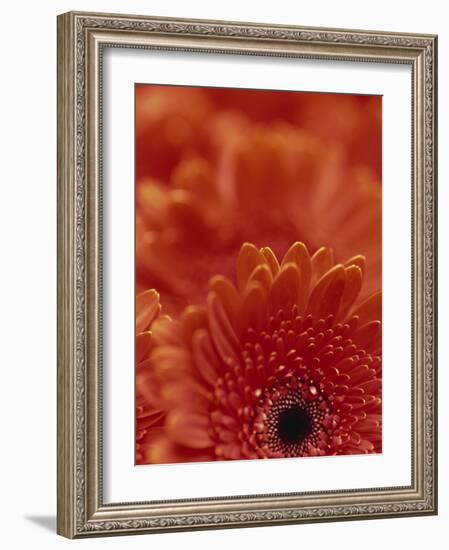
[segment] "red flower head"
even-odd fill
[[[371,453],[381,452],[381,297],[379,292],[360,301],[365,262],[363,256],[355,256],[343,264],[335,264],[332,251],[321,247],[311,258],[305,245],[296,241],[289,249],[280,263],[270,247],[259,249],[249,243],[242,245],[237,266],[237,289],[227,277],[216,276],[211,279],[206,307],[189,306],[178,321],[163,317],[152,322],[151,346],[144,348],[145,362],[140,364],[137,385],[138,394],[145,397],[146,407],[163,419],[155,430],[149,432],[145,448],[137,458],[137,463],[156,463]]]

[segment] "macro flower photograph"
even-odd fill
[[[136,268],[135,461],[136,465],[369,454],[382,453],[382,96],[138,84],[135,89],[135,156]]]

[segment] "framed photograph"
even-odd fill
[[[437,37],[432,35],[313,28],[71,12],[58,17],[58,532],[69,538],[182,530],[427,515],[437,512],[436,367],[436,115]]]

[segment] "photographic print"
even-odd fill
[[[135,455],[136,465],[382,453],[382,96],[135,84],[135,158],[136,412]]]
[[[432,515],[437,514],[437,41],[437,35],[78,12],[58,16],[58,533],[69,538]]]

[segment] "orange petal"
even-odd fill
[[[352,265],[345,268],[346,278],[346,282],[343,294],[341,300],[340,306],[336,320],[339,321],[345,318],[346,315],[352,306],[360,292],[362,285],[362,280],[363,276],[362,271],[357,265]]]
[[[299,267],[300,284],[298,294],[298,305],[299,311],[301,314],[304,310],[309,292],[311,273],[311,262],[309,253],[307,248],[302,242],[295,242],[289,249],[284,257],[282,264],[293,262]]]
[[[262,286],[267,294],[269,293],[272,284],[273,278],[271,271],[268,265],[264,264],[264,265],[258,265],[251,275],[249,279],[247,284],[249,284],[253,281],[259,282]]]
[[[242,297],[238,318],[238,332],[241,336],[249,328],[261,328],[266,321],[267,315],[267,295],[261,283],[254,281],[246,287]]]
[[[382,319],[382,295],[381,291],[380,291],[370,296],[357,307],[352,313],[352,315],[357,315],[359,318],[359,325],[362,325],[370,321]]]
[[[333,250],[329,248],[325,247],[320,247],[314,254],[311,259],[311,266],[312,284],[317,281],[327,272],[334,266],[334,257]]]
[[[296,263],[300,268],[305,260],[310,260],[310,256],[307,248],[305,244],[301,242],[297,241],[293,243],[285,254],[282,261],[282,265],[284,265],[291,262]]]
[[[161,398],[166,408],[170,409],[182,403],[188,404],[189,408],[196,411],[203,410],[210,405],[210,392],[207,391],[205,386],[192,379],[183,378],[182,380],[176,381],[165,384],[161,391]]]
[[[238,286],[240,290],[243,290],[251,274],[258,265],[267,263],[263,254],[251,243],[244,243],[241,248],[238,259],[237,274]]]
[[[159,301],[159,295],[153,288],[137,295],[136,298],[136,333],[144,332],[149,328],[151,324],[161,311],[161,307]]]
[[[206,229],[207,230],[203,214],[195,203],[194,199],[189,192],[181,190],[175,190],[170,193],[169,213],[173,222],[185,236],[194,237],[202,235]]]
[[[163,227],[166,222],[168,199],[167,187],[155,180],[145,178],[140,180],[138,186],[136,186],[136,199],[137,211],[143,213],[145,221],[152,227]]]
[[[211,337],[221,358],[225,360],[229,357],[236,357],[236,351],[239,347],[239,342],[219,297],[214,292],[210,292],[207,299],[207,311]]]
[[[168,431],[175,442],[181,445],[192,448],[199,449],[210,447],[214,444],[208,433],[210,426],[210,422],[207,416],[187,411],[175,411],[168,415],[166,425]]]
[[[149,463],[156,464],[160,464],[175,463],[181,460],[176,453],[174,444],[165,436],[160,436],[152,442],[152,444],[147,446],[143,455],[143,459],[138,463],[143,464]]]
[[[198,329],[193,336],[193,340],[192,345],[195,362],[199,372],[205,380],[212,386],[214,386],[218,377],[219,366],[218,359],[215,352],[208,332],[204,329]]]
[[[147,358],[151,350],[151,331],[147,331],[138,334],[136,338],[136,365],[142,361]]]
[[[145,450],[143,461],[143,463],[163,464],[174,463],[182,463],[195,461],[208,462],[214,459],[213,452],[207,452],[205,449],[201,451],[178,445],[165,435],[161,435],[152,442]]]
[[[212,278],[209,284],[209,289],[217,294],[232,324],[235,320],[239,303],[239,296],[232,282],[227,278],[221,275],[217,275]]]
[[[205,328],[207,325],[207,313],[205,308],[198,306],[188,306],[181,315],[181,319],[183,328],[184,337],[187,342],[191,342],[193,335],[197,329],[201,328]]]
[[[182,374],[188,373],[193,371],[193,365],[191,352],[187,349],[176,346],[166,345],[155,347],[151,354],[151,362],[155,372],[161,380],[165,380],[177,378]]]
[[[136,410],[136,418],[138,422],[137,430],[145,430],[151,427],[161,423],[165,415],[164,411],[158,410],[153,410],[149,411],[146,411],[140,414]]]
[[[145,361],[139,364],[139,366],[136,370],[136,395],[139,399],[143,398],[146,404],[156,409],[159,403],[159,394],[160,384],[153,370],[149,361]]]
[[[361,269],[362,273],[362,275],[364,275],[366,266],[366,260],[365,256],[361,255],[357,255],[347,260],[344,264],[345,267],[349,267],[353,265],[357,266]]]
[[[216,199],[217,193],[213,172],[210,163],[201,157],[195,157],[181,161],[179,165],[175,168],[171,177],[172,188],[175,188],[187,190],[192,193],[196,200],[204,201],[207,203]]]
[[[272,313],[275,313],[281,309],[288,308],[298,303],[299,288],[300,280],[298,266],[294,263],[288,263],[282,266],[280,273],[276,277],[272,285],[270,295],[270,306]]]
[[[166,345],[164,344],[183,346],[183,337],[182,326],[179,321],[176,321],[167,316],[163,316],[154,321],[151,327],[152,338],[154,345]]]
[[[325,274],[317,283],[310,296],[306,312],[307,316],[309,313],[316,320],[323,318],[323,319],[330,315],[335,315],[339,309],[343,292],[345,287],[346,277],[345,271],[342,265],[338,264]]]
[[[265,258],[270,268],[273,277],[275,277],[279,271],[280,270],[280,266],[275,254],[274,253],[270,247],[265,247],[261,249],[261,251]]]

